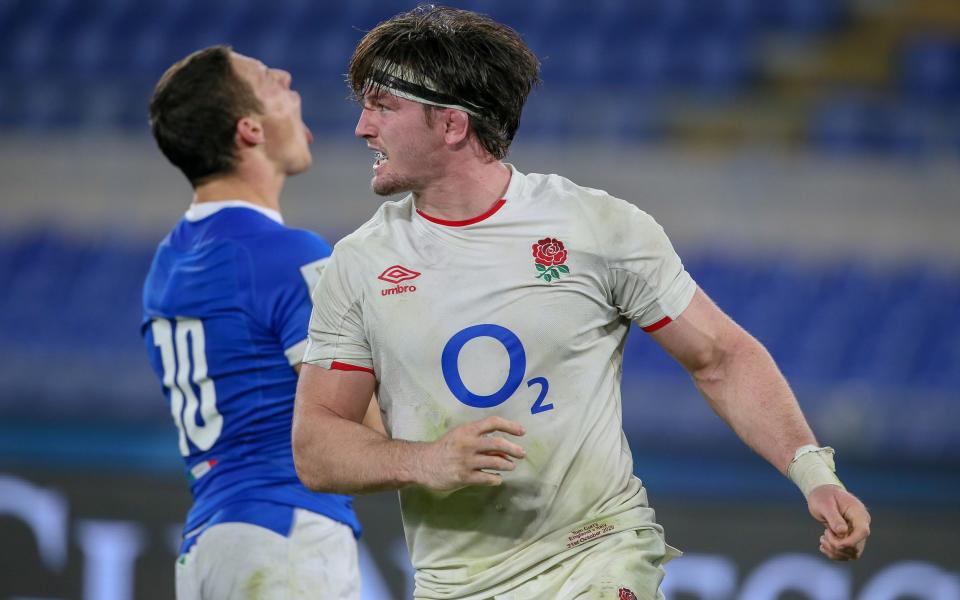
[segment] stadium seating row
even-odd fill
[[[196,47],[222,42],[292,71],[305,99],[305,115],[312,128],[320,133],[348,131],[356,118],[354,108],[344,103],[343,71],[355,42],[371,24],[413,5],[410,0],[343,2],[292,0],[266,4],[258,0],[193,2],[174,0],[144,4],[126,0],[95,0],[80,2],[0,2],[0,129],[36,132],[79,129],[145,131],[145,108],[153,83],[170,63]],[[471,0],[454,4],[486,12],[516,26],[542,58],[546,94],[532,98],[521,134],[532,139],[586,136],[625,142],[659,140],[669,135],[669,116],[657,106],[678,94],[703,98],[730,98],[750,89],[762,74],[763,37],[770,32],[822,33],[843,25],[849,17],[846,3],[829,0],[717,0],[709,3],[690,0],[603,0],[589,4],[546,0],[518,3],[493,0]],[[822,100],[804,125],[814,146],[831,152],[883,152],[916,157],[945,149],[960,153],[960,41],[949,36],[921,34],[900,47],[893,98],[840,93]],[[596,108],[584,116],[583,106]]]
[[[816,147],[832,154],[848,154],[875,153],[917,158],[939,153],[956,155],[960,150],[960,112],[955,107],[943,108],[914,100],[900,101],[881,96],[850,93],[837,95],[823,100],[811,114],[807,126],[809,140]]]
[[[826,384],[858,379],[869,385],[953,389],[960,389],[960,273],[939,270],[927,264],[913,264],[893,269],[876,269],[860,264],[809,265],[788,259],[747,261],[717,253],[688,259],[688,269],[723,309],[765,343],[788,374],[797,379]],[[139,331],[141,287],[153,249],[118,236],[97,241],[79,241],[50,230],[39,230],[0,240],[0,280],[7,282],[0,303],[0,342],[5,354],[41,353],[51,347],[71,347],[87,354],[107,356],[142,355]],[[642,343],[644,336],[636,335],[628,350],[627,368],[653,372],[673,369],[669,358],[652,345]]]
[[[288,35],[294,31],[316,35],[344,27],[367,29],[387,17],[416,6],[417,0],[359,0],[336,2],[237,0],[206,0],[199,2],[167,0],[145,4],[131,0],[88,0],[84,2],[53,0],[41,2],[16,1],[0,4],[0,31],[7,40],[14,31],[55,41],[74,38],[96,45],[95,38],[129,40],[142,36],[172,34],[189,37],[213,31],[240,39],[265,35]],[[847,3],[833,0],[714,0],[707,2],[696,0],[602,0],[590,3],[576,3],[563,0],[532,0],[528,2],[508,2],[501,0],[452,0],[446,4],[489,14],[526,34],[543,31],[560,34],[583,30],[628,36],[651,31],[678,34],[705,31],[745,32],[767,30],[820,32],[839,26],[847,17]]]
[[[920,264],[881,269],[854,262],[818,266],[784,258],[743,259],[706,251],[686,261],[689,271],[720,306],[766,344],[788,376],[816,430],[854,455],[869,457],[882,453],[920,460],[938,460],[960,456],[960,443],[956,437],[957,391],[960,387],[960,273]],[[0,281],[5,282],[0,307],[0,416],[13,422],[42,422],[49,419],[127,423],[169,424],[168,409],[148,365],[139,332],[141,287],[153,248],[118,233],[97,240],[79,239],[50,228],[0,236]],[[697,448],[733,452],[743,448],[697,396],[686,375],[650,338],[635,329],[626,344],[623,379],[624,424],[636,448]]]
[[[765,344],[791,380],[816,384],[860,384],[876,388],[957,390],[960,385],[960,274],[925,264],[911,264],[889,270],[853,263],[814,266],[785,259],[748,262],[741,259],[722,258],[722,252],[708,257],[695,257],[686,265],[693,276],[724,310]],[[637,356],[633,366],[651,361],[652,370],[674,369],[669,358],[639,335],[628,348]]]

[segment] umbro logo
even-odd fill
[[[381,295],[385,296],[401,294],[409,292],[415,292],[417,289],[415,285],[400,285],[401,282],[411,280],[418,277],[422,274],[400,265],[394,265],[384,270],[378,277],[378,279],[394,284],[394,287],[381,290]]]
[[[420,273],[399,265],[393,265],[384,270],[378,277],[378,279],[394,284],[397,284],[403,281],[411,280],[418,277],[422,274]]]

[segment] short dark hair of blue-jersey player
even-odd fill
[[[314,597],[359,598],[356,540],[361,531],[348,496],[313,493],[301,484],[294,469],[291,446],[293,402],[311,308],[310,293],[332,249],[315,233],[284,226],[278,202],[286,177],[306,170],[311,165],[311,135],[301,118],[300,96],[291,87],[291,75],[221,46],[200,50],[173,65],[158,82],[150,104],[150,127],[163,154],[186,175],[196,193],[185,215],[160,243],[144,286],[142,332],[150,360],[168,399],[194,502],[186,521],[176,574],[177,598],[234,598],[252,586],[269,598],[274,590],[288,598]],[[373,424],[380,415],[371,409]]]

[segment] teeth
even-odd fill
[[[378,160],[386,160],[387,158],[386,154],[383,153],[383,152],[377,151],[374,154],[375,159]]]

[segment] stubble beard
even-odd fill
[[[402,193],[411,192],[415,187],[415,182],[409,179],[400,177],[384,177],[375,175],[371,181],[371,188],[374,193],[379,196],[389,196]]]

